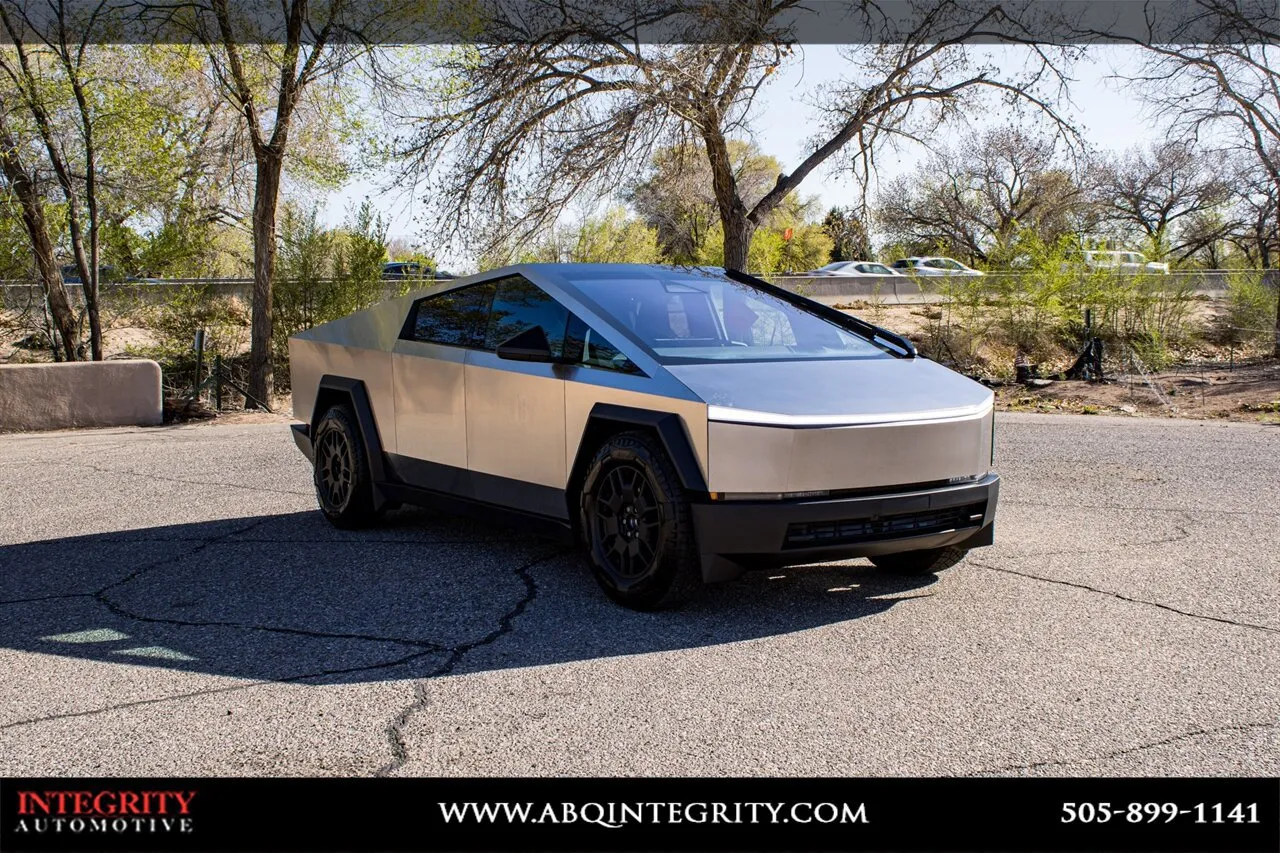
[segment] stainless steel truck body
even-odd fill
[[[863,555],[889,571],[932,572],[954,564],[971,548],[991,543],[999,480],[993,472],[993,395],[987,388],[919,355],[905,338],[741,273],[716,269],[629,265],[528,264],[454,280],[302,332],[290,340],[296,442],[313,463],[320,508],[335,525],[356,526],[373,522],[385,507],[408,502],[513,515],[582,540],[600,585],[615,601],[643,609],[680,602],[701,582],[730,578],[746,567],[791,565]]]

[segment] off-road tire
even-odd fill
[[[318,421],[313,440],[314,469],[313,476],[319,507],[328,521],[338,528],[352,529],[368,526],[379,514],[375,511],[372,481],[367,456],[354,413],[347,404],[330,407]]]
[[[585,475],[580,501],[581,528],[592,570],[603,591],[614,601],[631,609],[647,611],[677,607],[703,589],[689,503],[674,467],[660,443],[647,432],[629,431],[610,436],[593,456]]]
[[[896,574],[907,575],[919,575],[934,574],[956,565],[967,555],[968,549],[952,546],[940,548],[896,553],[870,557],[871,562],[879,569]]]

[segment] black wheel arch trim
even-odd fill
[[[590,433],[593,422],[626,427],[648,428],[656,433],[665,452],[675,468],[682,487],[686,490],[700,495],[707,493],[708,488],[689,435],[682,418],[675,413],[643,409],[606,403],[595,403],[584,426],[583,437]],[[571,473],[574,478],[586,475],[585,467],[590,461],[595,451],[595,447],[587,447],[585,442],[580,440]]]
[[[316,403],[310,419],[310,438],[314,442],[318,425],[328,407],[320,405],[327,391],[345,395],[349,400],[356,417],[369,466],[376,507],[386,501],[379,486],[387,481],[385,457],[367,389],[361,380],[327,374],[320,378],[317,390]]]

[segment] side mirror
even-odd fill
[[[502,359],[529,362],[553,363],[558,361],[552,351],[546,334],[542,327],[536,325],[515,335],[499,345],[496,350],[497,356]]]

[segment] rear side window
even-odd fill
[[[482,346],[496,287],[494,282],[486,282],[420,299],[415,305],[402,337],[417,341],[474,348]]]
[[[558,357],[562,354],[569,315],[567,309],[535,285],[522,277],[517,276],[500,280],[493,301],[483,347],[491,351],[511,338],[535,326],[541,326],[546,335],[553,354]]]

